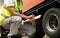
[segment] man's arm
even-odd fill
[[[32,17],[33,17],[33,15],[27,16],[26,16],[23,14],[16,13],[14,7],[15,9],[15,6],[13,0],[4,0],[5,5],[6,3],[6,8],[10,11],[12,15],[17,16],[19,16],[26,19],[28,18],[28,19]]]
[[[7,7],[10,12],[11,12],[12,16],[19,16],[23,18],[28,19],[33,16],[31,15],[32,16],[27,16],[23,14],[18,14],[20,13],[15,12],[14,6],[9,6]]]

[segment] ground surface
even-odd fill
[[[50,37],[45,34],[43,38],[48,38]]]
[[[41,38],[49,38],[46,34]],[[24,36],[21,38],[30,38],[28,36]]]

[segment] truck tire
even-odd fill
[[[1,38],[1,26],[0,28],[0,38]]]
[[[34,38],[35,37],[36,29],[36,21],[32,21],[32,23],[31,21],[33,28],[34,26],[35,32],[34,32],[28,37],[30,38]]]
[[[60,3],[60,0],[55,0],[59,3]]]
[[[25,26],[26,30],[29,30],[24,32],[28,32],[25,34],[27,36],[26,38],[32,38],[35,37],[35,32],[36,32],[36,23],[35,23],[36,21],[30,21],[30,22],[26,22],[24,25],[28,26],[28,29]],[[29,28],[30,28],[30,29]],[[30,30],[30,31],[29,31]],[[23,36],[24,36],[24,35]]]
[[[42,23],[44,32],[49,36],[51,37],[58,38],[60,37],[60,10],[57,8],[52,8],[48,10],[47,10],[43,17]]]

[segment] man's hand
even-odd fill
[[[3,25],[1,24],[0,24],[1,27]]]
[[[31,15],[27,17],[31,20],[34,20],[35,15],[34,17],[34,15]]]
[[[24,21],[25,20],[22,20],[22,24],[33,21],[34,20],[41,18],[41,15],[39,15],[32,18],[33,19],[28,19]]]
[[[22,20],[22,24],[24,24],[28,22],[32,22],[30,21],[34,20],[35,15],[34,17],[34,15],[31,15],[27,17],[28,19],[24,21],[25,20]]]

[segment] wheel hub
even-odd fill
[[[49,19],[47,21],[47,26],[46,26],[49,31],[55,31],[58,27],[58,19],[56,15],[55,14],[53,15],[49,15]]]

